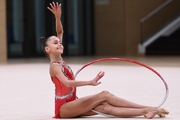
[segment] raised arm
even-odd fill
[[[56,23],[56,30],[57,36],[61,41],[62,43],[63,33],[63,27],[61,21],[61,15],[62,13],[61,4],[57,3],[59,2],[54,3],[56,2],[52,2],[51,4],[50,2],[50,7],[47,7],[48,11],[49,10],[54,14]]]

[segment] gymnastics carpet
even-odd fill
[[[56,120],[52,117],[54,114],[54,86],[50,79],[49,72],[49,62],[41,62],[34,60],[34,62],[13,62],[6,64],[0,64],[0,120]],[[88,67],[83,71],[78,74],[77,79],[92,79],[96,75],[99,70],[105,71],[105,75],[102,79],[102,84],[96,87],[86,87],[78,88],[77,94],[79,98],[90,94],[94,94],[104,90],[110,91],[112,93],[120,97],[142,104],[157,106],[162,102],[165,93],[165,89],[163,84],[159,78],[153,73],[139,66],[135,66],[130,64],[119,64],[106,63],[102,64],[96,64],[92,66]],[[154,119],[180,120],[180,93],[179,95],[180,88],[180,64],[176,63],[179,64],[175,66],[167,65],[152,65],[151,67],[158,71],[163,77],[167,83],[169,88],[169,94],[167,99],[162,106],[167,109],[171,113],[164,118],[160,118],[156,115]],[[140,120],[146,119],[142,116],[133,118],[113,118],[100,115],[95,115],[95,116],[76,118],[74,119],[80,120],[93,119],[104,119],[113,120],[115,119],[129,120],[133,119]],[[70,65],[74,73],[83,66],[84,63],[75,63],[69,62],[68,64]]]

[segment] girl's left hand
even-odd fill
[[[51,4],[50,2],[50,7],[47,7],[47,9],[51,11],[55,16],[61,16],[62,13],[61,4],[58,4],[58,2],[54,3],[56,2],[52,2]]]
[[[99,72],[95,78],[90,82],[92,82],[92,86],[96,86],[102,83],[98,81],[103,77],[105,73],[101,71],[102,72]]]

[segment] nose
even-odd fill
[[[59,45],[62,47],[64,46],[60,43]]]

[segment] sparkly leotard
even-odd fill
[[[76,88],[74,87],[67,87],[56,77],[51,76],[52,81],[55,85],[55,114],[54,118],[60,118],[60,108],[64,103],[75,100],[76,98]],[[55,63],[51,63],[53,64],[57,64],[61,66],[63,74],[69,79],[67,80],[74,80],[74,76],[72,71],[70,67],[64,62],[57,63],[57,62]]]

